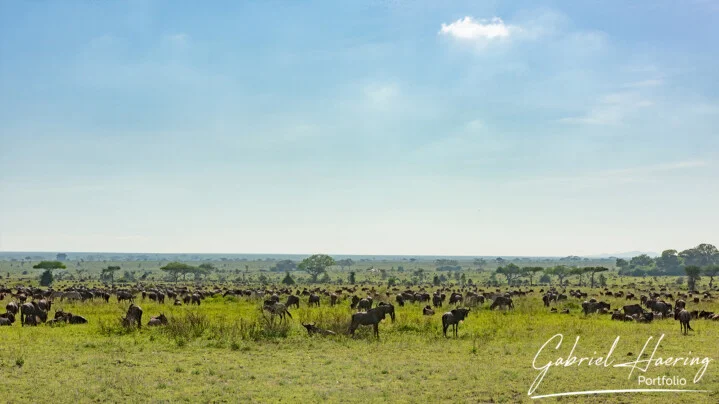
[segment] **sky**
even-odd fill
[[[704,242],[719,244],[719,3],[712,1],[360,1],[0,1],[0,251],[47,251],[558,256],[689,248]]]

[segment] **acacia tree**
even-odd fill
[[[566,266],[560,265],[559,265],[545,271],[548,271],[548,273],[557,277],[559,281],[559,285],[562,286],[564,282],[565,277],[569,275],[569,270]]]
[[[335,264],[335,260],[328,255],[322,254],[316,254],[304,259],[298,266],[299,269],[308,273],[311,277],[311,282],[315,283],[320,275],[324,274],[327,268]]]
[[[591,288],[595,288],[595,284],[594,277],[595,273],[604,272],[609,270],[608,268],[604,267],[590,267],[586,269],[591,275]]]
[[[701,276],[701,268],[697,266],[685,266],[685,272],[687,276],[687,282],[689,290],[692,291],[696,290],[696,283],[700,280]]]
[[[290,286],[290,285],[294,285],[296,283],[295,281],[290,274],[290,272],[288,271],[286,271],[286,275],[285,276],[282,280],[282,284]]]
[[[533,277],[539,272],[541,272],[545,269],[542,267],[523,267],[521,271],[523,276],[527,276],[529,278],[530,282],[530,286],[533,286]]]
[[[62,262],[56,261],[42,261],[32,267],[35,269],[42,269],[44,270],[40,277],[40,286],[49,286],[53,283],[54,277],[52,271],[58,269],[64,269],[67,267]]]
[[[177,262],[171,262],[160,268],[163,271],[167,272],[174,280],[176,283],[179,279],[180,275],[186,276],[186,274],[194,271],[195,267],[183,263]]]
[[[107,268],[103,268],[101,272],[101,277],[105,279],[110,278],[111,283],[114,284],[114,273],[120,270],[120,266],[108,266]]]
[[[498,267],[495,273],[500,274],[505,276],[509,285],[511,286],[514,280],[522,275],[521,269],[515,264],[511,263],[507,265]]]
[[[355,263],[352,259],[348,258],[340,260],[339,260],[335,263],[343,270],[346,268],[351,268]]]
[[[713,287],[713,278],[718,275],[719,275],[719,265],[714,265],[708,267],[704,269],[704,274],[710,278],[709,287],[711,290]]]

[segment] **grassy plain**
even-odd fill
[[[219,297],[206,299],[201,306],[177,306],[139,301],[145,312],[144,322],[163,311],[170,319],[171,327],[126,332],[117,326],[117,319],[123,314],[126,304],[93,302],[72,304],[60,303],[56,306],[84,316],[90,321],[88,325],[21,327],[17,324],[0,328],[0,373],[4,402],[108,402],[321,402],[432,402],[452,400],[462,402],[530,402],[527,392],[538,372],[532,368],[532,360],[543,343],[558,332],[567,337],[560,349],[541,356],[543,364],[560,356],[567,357],[576,336],[580,337],[575,356],[605,355],[617,336],[622,337],[613,355],[617,363],[629,361],[638,355],[648,338],[666,334],[656,356],[695,356],[719,359],[719,322],[693,321],[694,332],[687,336],[680,335],[678,322],[667,320],[646,324],[613,322],[606,316],[583,316],[576,299],[557,306],[570,308],[571,315],[553,314],[544,309],[538,295],[516,299],[515,311],[489,311],[487,306],[473,309],[469,318],[460,326],[459,339],[442,337],[440,315],[423,317],[418,303],[397,308],[397,322],[386,320],[380,324],[380,340],[376,340],[368,329],[361,329],[356,338],[340,335],[329,337],[308,337],[300,322],[315,321],[319,327],[345,331],[351,312],[346,301],[331,309],[324,300],[321,308],[308,308],[305,299],[286,326],[268,326],[259,309],[262,301]],[[691,383],[698,367],[652,368],[643,376],[678,376],[686,378],[690,386],[713,391],[709,393],[611,395],[539,400],[546,402],[670,402],[715,403],[719,401],[719,368],[712,362],[698,386]],[[583,366],[551,369],[535,394],[583,390],[638,388],[636,374],[628,379],[628,369]],[[716,303],[701,303],[697,308],[716,309]],[[626,303],[619,299],[612,299],[613,306]]]

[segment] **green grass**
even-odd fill
[[[462,402],[529,402],[527,392],[538,372],[530,366],[541,345],[555,333],[564,333],[566,342],[556,354],[567,355],[575,337],[580,336],[576,357],[605,353],[617,336],[622,337],[614,355],[617,363],[629,360],[628,353],[638,354],[648,337],[667,334],[657,355],[672,356],[691,355],[719,359],[719,322],[696,320],[691,323],[696,331],[687,336],[680,335],[678,322],[667,320],[646,324],[612,322],[608,316],[584,316],[579,312],[577,299],[557,306],[571,308],[572,315],[547,313],[537,295],[516,299],[516,309],[510,312],[490,311],[486,307],[473,309],[468,319],[460,326],[458,339],[442,337],[440,314],[430,317],[421,316],[421,304],[397,308],[397,322],[382,321],[379,341],[371,335],[371,329],[362,327],[354,339],[344,335],[310,338],[300,323],[314,321],[317,326],[343,333],[347,328],[351,311],[347,302],[331,309],[324,299],[322,308],[308,308],[304,297],[300,309],[291,310],[293,319],[285,324],[268,321],[260,311],[261,302],[242,299],[207,298],[200,307],[138,302],[144,310],[143,326],[151,316],[163,312],[171,319],[168,327],[127,331],[118,326],[127,304],[93,302],[72,304],[55,303],[57,307],[88,318],[88,325],[21,327],[17,324],[0,328],[0,375],[3,381],[3,402],[35,402],[39,396],[50,402],[137,402],[156,401],[179,402],[274,402],[278,401],[411,402],[457,401]],[[628,381],[628,369],[574,367],[551,369],[536,394],[595,389],[638,388],[635,375]],[[622,402],[719,402],[719,369],[712,362],[698,387],[714,392],[710,394],[661,395],[655,394],[599,396],[560,400],[550,399],[539,401]],[[651,369],[645,376],[678,375],[691,381],[697,368]],[[717,303],[702,303],[698,307],[719,311]],[[626,304],[622,299],[610,299],[613,306]],[[554,360],[555,353],[544,358]]]

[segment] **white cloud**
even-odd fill
[[[399,87],[395,84],[372,84],[374,85],[369,85],[364,88],[364,93],[366,98],[373,106],[386,107],[395,99],[399,96]]]
[[[482,42],[494,40],[499,40],[510,37],[519,27],[505,24],[501,18],[495,17],[489,21],[485,20],[476,20],[471,17],[467,16],[448,24],[442,24],[439,33],[441,35],[448,35],[459,40],[480,41]]]
[[[624,119],[633,112],[641,108],[645,108],[654,105],[653,101],[643,99],[638,93],[628,92],[616,93],[606,95],[601,98],[598,103],[591,107],[586,114],[578,116],[563,118],[559,120],[560,123],[573,124],[608,125],[616,125],[621,124]]]

